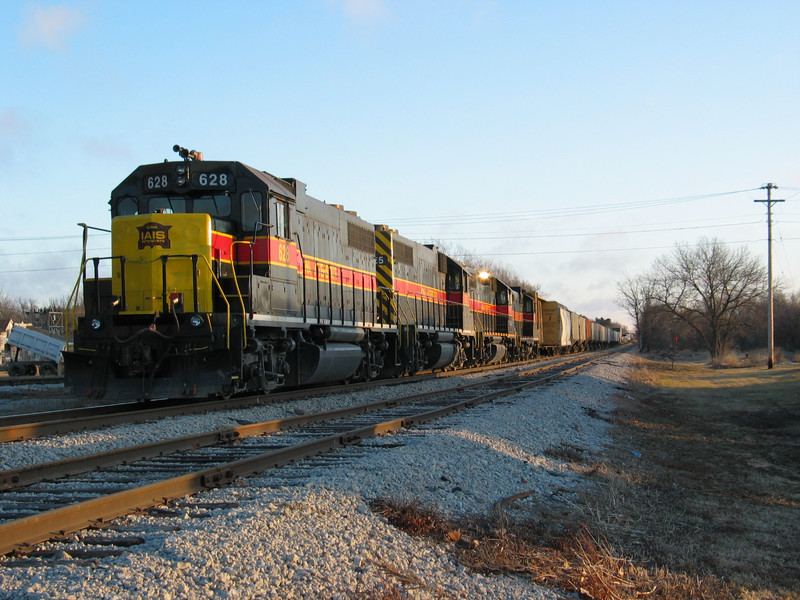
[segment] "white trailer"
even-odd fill
[[[14,359],[7,366],[9,376],[38,375],[56,375],[65,345],[64,339],[36,329],[14,325],[8,337],[7,344],[17,349],[14,355]],[[24,350],[36,356],[41,357],[41,360],[18,360],[20,350]]]

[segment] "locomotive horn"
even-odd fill
[[[173,146],[173,151],[177,153],[186,160],[193,159],[191,160],[203,161],[203,153],[193,150],[189,150],[177,144]]]

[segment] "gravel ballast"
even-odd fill
[[[577,375],[546,388],[537,388],[457,414],[415,430],[365,441],[362,445],[341,451],[342,459],[313,467],[298,466],[246,480],[236,487],[214,490],[187,501],[207,504],[206,518],[194,518],[188,506],[169,518],[139,515],[117,520],[123,531],[112,535],[141,536],[146,540],[118,557],[79,561],[69,557],[69,547],[56,560],[13,563],[10,558],[0,560],[0,598],[44,598],[107,599],[294,598],[349,599],[387,583],[415,598],[545,599],[566,597],[518,577],[477,575],[457,563],[448,545],[405,535],[368,508],[375,498],[420,502],[452,520],[487,515],[498,502],[521,492],[531,492],[540,501],[574,500],[583,482],[580,474],[555,457],[560,449],[589,456],[599,454],[610,438],[606,419],[627,376],[629,353],[616,354]],[[0,446],[0,469],[65,457],[72,448],[102,450],[97,444],[124,445],[125,435],[112,429]],[[175,429],[199,430],[195,419],[203,419],[205,431],[231,425],[230,420],[264,420],[263,414],[317,409],[310,399],[302,405],[264,407],[197,417],[181,417],[135,427],[138,444],[145,430],[156,427],[156,436]],[[363,402],[381,393],[373,390],[346,395],[344,400],[327,399],[324,404]],[[527,514],[525,498],[503,506],[510,516],[523,518]]]

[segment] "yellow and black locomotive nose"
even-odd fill
[[[112,223],[112,251],[114,259],[112,293],[124,299],[124,314],[164,312],[164,306],[171,307],[170,298],[180,298],[184,306],[195,308],[197,312],[211,312],[213,277],[211,267],[213,257],[211,219],[208,214],[174,214],[156,213],[115,218]]]

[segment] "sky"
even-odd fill
[[[718,238],[733,249],[743,246],[767,263],[767,234],[766,183],[774,183],[773,232],[773,274],[787,292],[800,292],[800,40],[800,2],[776,1],[325,0],[192,2],[73,0],[52,3],[5,0],[0,6],[0,294],[44,303],[69,295],[79,274],[82,223],[108,229],[110,191],[139,165],[176,159],[173,144],[204,152],[206,160],[236,160],[278,176],[300,179],[314,198],[352,210],[372,223],[383,223],[420,242],[435,242],[505,264],[549,298],[589,317],[632,321],[616,302],[618,281],[644,272],[679,243],[694,245],[702,238]],[[108,256],[110,237],[95,231],[89,239],[89,256]]]

